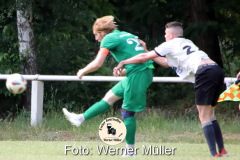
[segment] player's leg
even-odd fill
[[[221,129],[219,124],[215,117],[214,116],[211,120],[212,122],[215,134],[216,141],[218,146],[219,154],[219,156],[223,157],[227,157],[228,155],[224,147],[224,142]],[[216,88],[213,101],[212,102],[212,106],[216,106],[217,102],[218,99],[220,94],[224,91],[226,87],[224,83],[224,75],[221,69],[217,67],[215,67],[215,74],[218,73],[217,75],[218,75],[216,79],[215,78],[215,83],[217,84],[215,88]]]
[[[127,132],[125,140],[126,140],[126,147],[127,149],[132,148],[134,151],[135,145],[135,141],[136,125],[136,120],[135,115],[134,117],[135,112],[128,111],[124,109],[122,109],[121,112],[122,117],[124,121],[125,127],[126,125]],[[125,155],[124,153],[122,157],[129,157],[136,156],[136,153],[131,153],[133,154],[129,155],[126,153]]]
[[[124,109],[122,109],[121,112],[124,122],[125,126],[126,126],[127,134],[125,140],[126,138],[126,148],[132,148],[134,149],[135,138],[136,126],[136,120],[134,116],[134,114],[135,112],[128,111]],[[111,89],[112,92],[119,97],[124,97],[122,107],[126,107],[128,103],[125,103],[125,97],[128,97],[131,90],[132,90],[130,86],[129,85],[129,78],[125,78]],[[125,153],[121,156],[126,157],[131,157],[135,156],[135,154],[131,155],[128,155]]]
[[[195,103],[196,103],[199,114],[199,118],[201,123],[204,135],[210,150],[212,156],[218,156],[216,148],[216,143],[215,134],[213,126],[211,119],[213,118],[213,114],[214,109],[211,104],[212,104],[212,100],[215,92],[215,86],[216,88],[214,81],[216,75],[213,73],[212,68],[211,66],[205,66],[199,68],[195,76],[195,82],[194,86],[195,92]]]
[[[87,120],[97,116],[100,114],[101,114],[107,111],[110,107],[111,106],[118,100],[122,98],[117,96],[110,90],[106,93],[106,94],[101,101],[98,102],[93,105],[87,110],[85,112],[83,115],[84,115],[85,120]]]
[[[99,115],[107,111],[117,100],[121,99],[121,97],[116,96],[110,89],[103,98],[102,100],[94,104],[82,114],[77,114],[68,112],[66,108],[63,108],[63,112],[67,119],[74,125],[78,127],[86,120],[90,119]]]
[[[145,109],[146,103],[146,93],[147,89],[151,83],[152,81],[152,71],[151,69],[147,69],[130,76],[125,82],[123,85],[124,85],[124,95],[122,108],[121,113],[125,124],[127,129],[126,142],[126,148],[135,148],[135,140],[136,128],[137,124],[136,123],[136,119],[134,115],[135,112],[143,111]],[[125,157],[132,156],[136,156],[136,153],[132,155],[122,155]]]
[[[223,73],[221,69],[218,65],[209,65],[197,70],[195,85],[194,84],[195,92],[196,102],[199,113],[199,117],[202,125],[204,134],[210,149],[212,155],[214,156],[216,153],[216,141],[219,147],[222,148],[223,144],[222,136],[220,128],[217,122],[218,121],[212,121],[214,118],[214,109],[217,102],[217,100],[222,90],[221,88],[224,83],[224,77]]]
[[[223,157],[227,157],[228,155],[228,154],[224,147],[224,143],[221,129],[219,124],[217,120],[215,119],[217,118],[212,118],[211,120],[212,122],[215,134],[215,138],[218,146],[219,152],[219,156]]]
[[[208,145],[212,156],[218,156],[216,148],[216,143],[215,134],[213,126],[211,119],[213,118],[213,107],[210,105],[197,105],[197,107],[199,114],[199,118],[202,125],[203,132]]]

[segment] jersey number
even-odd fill
[[[192,53],[196,51],[192,50],[191,51],[191,46],[186,45],[186,46],[183,47],[183,51],[185,48],[187,51],[187,55],[191,54]]]
[[[139,41],[137,41],[139,40],[134,38],[130,38],[128,39],[127,40],[128,45],[129,44],[133,44],[135,42],[136,43],[135,46],[136,44],[135,49],[136,51],[143,50],[144,50]]]

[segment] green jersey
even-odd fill
[[[145,52],[142,46],[139,41],[138,37],[134,35],[127,32],[116,30],[113,31],[113,32],[106,35],[103,39],[100,45],[100,47],[107,48],[116,60],[118,62],[132,57],[140,53],[144,53]],[[128,64],[124,66],[126,68],[127,72],[127,76],[135,72],[143,70],[147,68],[154,68],[151,60],[146,62],[141,64]]]

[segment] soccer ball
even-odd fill
[[[27,86],[27,82],[21,74],[15,73],[13,74],[12,74],[9,76],[8,77],[6,81],[6,86],[9,91],[15,94],[20,94],[25,91]]]

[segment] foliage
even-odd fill
[[[221,26],[221,31],[219,34],[220,43],[222,51],[222,53],[224,64],[224,68],[226,76],[233,77],[231,76],[235,77],[236,73],[239,71],[240,61],[240,40],[239,42],[240,32],[239,30],[240,26],[240,10],[239,1],[235,0],[233,0],[229,2],[222,0],[215,0],[215,4],[214,6],[216,13],[217,18],[219,22],[220,28]]]
[[[0,2],[0,56],[0,73],[2,74],[21,73],[20,66],[24,61],[24,58],[20,55],[18,53],[18,41],[16,21],[15,4],[10,1],[5,0]],[[0,116],[12,115],[19,110],[21,101],[21,95],[14,95],[7,90],[5,86],[5,81],[0,81],[0,103],[1,101],[0,110]]]
[[[38,62],[39,74],[64,75],[75,75],[79,69],[83,67],[96,57],[99,44],[94,41],[94,37],[91,29],[93,23],[98,16],[95,14],[104,15],[112,12],[113,7],[106,1],[102,1],[96,2],[84,0],[82,1],[73,0],[63,1],[44,1],[35,1],[34,8],[34,24],[37,42]],[[83,108],[87,108],[97,100],[100,100],[104,93],[100,92],[107,89],[110,84],[104,83],[100,85],[96,83],[72,82],[47,82],[45,85],[45,93],[46,107],[49,106],[48,103],[53,103],[59,107],[66,106],[73,108],[73,103],[75,109]],[[92,74],[94,75],[103,73],[108,76],[110,69],[105,66],[97,72]],[[50,97],[55,92],[55,98],[59,100],[57,105]],[[98,4],[103,7],[100,11]],[[87,95],[88,101],[85,100]],[[94,87],[94,90],[90,89]]]
[[[83,67],[91,61],[96,56],[99,47],[99,43],[95,42],[92,32],[92,26],[96,18],[106,15],[114,15],[119,26],[120,30],[124,30],[135,34],[148,43],[148,49],[151,50],[165,40],[164,37],[164,27],[166,22],[176,20],[184,23],[186,28],[185,36],[189,38],[200,35],[207,27],[216,30],[218,34],[224,66],[224,71],[226,76],[234,76],[239,69],[240,62],[239,58],[240,45],[239,40],[240,34],[239,30],[240,24],[239,18],[240,16],[238,0],[232,0],[231,2],[220,0],[214,0],[213,6],[215,13],[216,21],[207,22],[202,25],[196,25],[188,23],[188,13],[187,11],[191,1],[165,0],[140,0],[136,1],[108,0],[50,0],[31,0],[33,13],[32,24],[34,28],[37,56],[38,74],[49,75],[75,75],[79,69]],[[58,111],[64,106],[74,110],[83,110],[87,108],[95,102],[100,100],[104,95],[115,83],[77,82],[44,82],[44,108],[45,112],[54,111]],[[16,19],[16,1],[12,0],[1,0],[0,5],[0,73],[6,74],[14,72],[21,72],[19,67],[25,60],[19,56]],[[190,111],[194,103],[193,85],[189,84],[175,84],[153,83],[148,90],[148,106],[153,106],[157,108],[162,108],[171,112],[175,109],[177,112],[185,114],[185,110]],[[0,85],[0,95],[1,105],[0,112],[17,112],[21,103],[21,95],[14,96],[7,91],[3,80]],[[112,69],[117,63],[109,54],[103,68],[89,75],[111,75]],[[154,75],[163,77],[176,76],[173,70],[160,67],[155,65]],[[121,100],[114,105],[115,109],[120,108]]]

